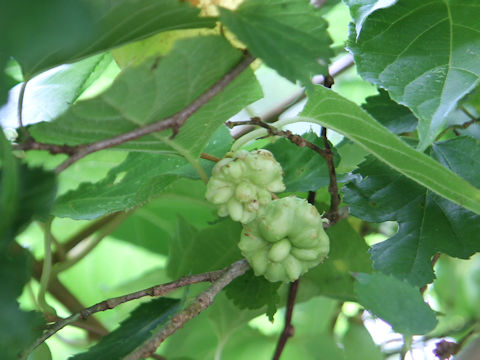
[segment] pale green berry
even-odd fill
[[[258,211],[272,200],[272,192],[279,192],[285,189],[282,179],[283,173],[280,165],[269,151],[265,150],[258,150],[250,152],[245,150],[241,150],[234,154],[228,152],[227,157],[217,162],[212,171],[212,176],[207,184],[206,199],[219,206],[218,215],[223,216],[230,215],[231,218],[242,223],[247,223],[255,219]],[[241,205],[244,209],[239,209]]]
[[[298,259],[293,256],[289,255],[291,256],[286,257],[283,263],[286,273],[290,281],[294,281],[300,277],[303,272],[303,268],[302,264]]]
[[[227,202],[227,206],[228,212],[233,220],[236,221],[240,221],[243,217],[243,215],[244,211],[243,206],[239,201],[234,198],[232,198]]]
[[[310,261],[314,261],[318,256],[318,251],[313,249],[308,249],[294,248],[291,250],[291,254],[299,260]]]
[[[268,253],[268,259],[274,262],[280,262],[284,260],[289,254],[291,249],[291,244],[289,240],[287,239],[283,239],[273,244],[270,249]]]
[[[323,228],[323,222],[317,210],[304,199],[293,197],[288,197],[272,201],[262,209],[256,219],[244,225],[239,244],[240,250],[252,267],[257,275],[262,274],[270,281],[294,281],[311,268],[318,265],[327,256],[329,249],[329,239]]]
[[[265,259],[267,251],[265,249],[261,249],[254,252],[253,252],[249,260],[249,262],[256,275],[263,275],[266,271],[269,264],[268,262],[265,262]]]
[[[274,282],[281,281],[285,281],[287,277],[285,267],[283,264],[277,263],[269,263],[267,267],[265,272],[265,276],[269,281]],[[252,267],[253,269],[253,264]]]
[[[256,186],[247,182],[242,182],[236,187],[235,192],[235,196],[238,201],[243,202],[250,202],[255,199],[257,195],[257,191]]]

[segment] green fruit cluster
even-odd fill
[[[260,211],[256,219],[244,226],[239,244],[239,248],[253,269],[256,275],[263,275],[270,281],[294,281],[311,268],[323,261],[329,251],[329,239],[323,228],[323,220],[315,207],[309,204],[306,200],[294,197],[288,197],[272,201]]]
[[[263,149],[250,152],[243,150],[237,152],[231,157],[227,157],[218,162],[213,169],[211,177],[207,185],[206,196],[207,200],[219,206],[218,215],[223,216],[229,215],[233,220],[241,222],[245,224],[255,219],[257,213],[260,208],[268,204],[272,199],[272,193],[284,191],[286,186],[283,183],[283,172],[281,166],[274,158],[272,153]]]

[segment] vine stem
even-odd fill
[[[24,127],[23,120],[23,105],[26,88],[28,81],[24,81],[21,86],[19,96],[17,107],[17,112],[19,128],[23,128]]]
[[[236,278],[244,274],[250,267],[244,258],[230,265],[223,274],[205,291],[196,297],[194,301],[183,310],[176,314],[169,322],[166,326],[161,329],[148,340],[123,360],[135,360],[147,357],[154,353],[160,344],[168,337],[174,333],[179,329],[187,322],[196,316],[211,305],[216,295],[226,286]]]
[[[154,297],[163,296],[176,289],[201,282],[211,282],[215,283],[221,280],[224,275],[228,276],[219,283],[224,285],[217,291],[219,291],[235,278],[243,274],[249,267],[245,260],[241,260],[228,267],[215,271],[203,273],[181,278],[175,281],[169,283],[157,285],[152,287],[117,297],[105,300],[82,310],[66,318],[60,320],[55,323],[40,337],[35,341],[33,345],[22,353],[21,357],[25,358],[39,345],[66,326],[77,322],[81,320],[85,320],[90,316],[97,312],[109,310],[114,308],[121,304],[147,296]]]
[[[53,220],[52,216],[47,221],[44,226],[44,259],[40,281],[40,286],[37,297],[37,301],[38,305],[43,312],[50,314],[56,315],[55,309],[48,304],[45,297],[49,284],[52,272],[52,251],[51,247],[52,243],[51,224]]]
[[[103,239],[114,231],[127,217],[131,215],[131,212],[125,212],[114,218],[111,222],[107,223],[99,234],[90,242],[87,245],[79,254],[62,262],[55,264],[52,271],[54,276],[56,276],[61,272],[66,270],[76,264],[89,254]]]

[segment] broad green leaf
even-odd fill
[[[40,345],[28,356],[27,360],[52,360],[52,355],[50,350],[47,344],[45,342]]]
[[[190,178],[197,179],[198,176],[186,160],[177,155],[168,153],[151,154],[138,152],[129,154],[125,161],[110,170],[103,179],[95,183],[84,182],[77,188],[64,194],[57,199],[54,210],[55,215],[63,217],[70,217],[76,219],[93,219],[114,212],[122,210],[129,210],[142,205],[155,198],[165,191],[169,191],[168,186],[173,184],[180,178]],[[222,156],[230,147],[231,137],[224,126],[215,132],[205,148],[211,155]],[[197,165],[208,171],[215,164],[202,159]],[[67,174],[75,176],[76,171],[82,172],[83,166],[65,171],[62,175]],[[83,160],[87,173],[91,173],[87,159]],[[97,159],[102,159],[101,154],[92,154]],[[93,169],[98,169],[99,165],[94,163]],[[99,174],[93,173],[97,179]],[[162,246],[156,250],[165,249]]]
[[[22,230],[34,219],[43,219],[48,215],[54,199],[56,191],[56,179],[54,174],[39,168],[28,168],[27,166],[18,164],[11,151],[11,147],[0,130],[0,208],[1,212],[0,221],[0,250],[6,248],[13,240],[16,234]]]
[[[127,69],[119,75],[109,89],[95,98],[79,102],[73,106],[64,114],[50,123],[40,123],[30,128],[31,134],[38,140],[51,143],[75,145],[97,141],[112,137],[170,116],[185,108],[215,83],[238,63],[242,56],[241,52],[237,51],[221,36],[206,36],[179,40],[169,54],[162,58],[151,59],[139,66]],[[152,134],[119,146],[124,149],[160,152],[176,152],[185,156],[198,157],[212,134],[224,121],[261,96],[261,90],[252,72],[247,70],[231,83],[228,87],[189,118],[174,140],[170,139],[171,132]]]
[[[437,323],[434,312],[424,301],[418,288],[411,286],[407,281],[399,279],[393,276],[380,273],[366,274],[360,273],[356,275],[357,281],[355,285],[355,290],[359,303],[372,313],[390,324],[396,332],[402,333],[406,335],[418,335],[427,333],[435,327]]]
[[[445,314],[449,317],[461,317],[465,319],[475,318],[480,314],[480,310],[478,306],[480,299],[480,282],[478,278],[480,274],[479,270],[480,266],[480,254],[477,253],[467,261],[444,256],[440,256],[435,266],[435,270],[436,278],[433,285],[433,295],[438,305],[438,311]]]
[[[357,35],[360,34],[362,26],[365,20],[370,14],[379,9],[388,7],[392,5],[399,0],[343,0],[344,3],[349,7],[351,16],[355,24],[355,28]]]
[[[26,283],[31,279],[31,258],[26,250],[13,248],[11,245],[16,235],[22,230],[34,219],[41,219],[48,215],[56,190],[56,182],[54,174],[38,168],[32,169],[17,163],[11,152],[10,146],[0,130],[0,280],[2,287],[0,294],[0,349],[2,349],[2,358],[9,360],[17,359],[18,353],[30,345],[41,334],[44,323],[43,316],[39,313],[21,311],[16,300],[21,294]]]
[[[199,10],[182,1],[176,0],[157,1],[153,0],[141,0],[133,2],[124,0],[112,3],[107,0],[59,1],[54,0],[56,6],[41,12],[38,18],[47,23],[46,31],[38,23],[30,25],[27,29],[45,36],[40,38],[35,53],[24,45],[33,43],[20,36],[26,36],[24,32],[14,38],[18,41],[25,41],[12,54],[21,64],[24,72],[28,77],[41,71],[61,64],[78,60],[132,41],[138,40],[162,31],[191,28],[214,26],[215,20],[211,18],[198,18]],[[62,41],[58,43],[46,38],[47,33]],[[67,43],[68,35],[72,31],[76,36]],[[30,3],[24,3],[23,8],[33,7]],[[27,21],[26,16],[21,16],[20,19]]]
[[[5,1],[0,4],[0,32],[10,36],[3,36],[0,42],[0,47],[5,60],[12,56],[22,64],[24,74],[29,79],[34,72],[67,62],[69,58],[66,54],[74,51],[75,47],[84,47],[92,40],[96,32],[86,2],[70,0],[50,0],[39,2],[33,2],[25,0]],[[52,64],[46,57],[52,54],[58,61]],[[0,76],[3,81],[4,75],[3,70]],[[41,68],[36,68],[35,63],[39,64]]]
[[[369,15],[364,22],[360,33],[355,40],[355,32],[352,32],[349,46],[354,55],[358,71],[363,78],[388,90],[392,98],[399,103],[408,106],[419,119],[418,129],[420,140],[419,149],[424,150],[432,143],[445,121],[445,117],[454,109],[458,101],[472,90],[479,83],[480,73],[480,64],[477,60],[480,54],[480,25],[477,20],[480,10],[477,0],[454,0],[450,1],[436,0],[425,2],[414,0],[404,0],[386,9],[379,10]]]
[[[309,287],[318,294],[347,301],[355,300],[355,295],[353,290],[353,286],[355,281],[351,274],[354,272],[361,272],[366,273],[371,272],[371,263],[368,248],[364,241],[346,220],[338,223],[334,226],[327,229],[327,233],[330,239],[330,253],[324,263],[319,265],[305,274],[302,278],[302,287],[306,286]]]
[[[122,359],[133,351],[151,337],[154,330],[166,324],[175,313],[180,310],[181,304],[181,300],[166,298],[159,298],[143,304],[139,306],[131,313],[129,318],[122,322],[118,328],[101,339],[99,343],[90,348],[87,352],[73,356],[69,359],[76,360],[84,360],[104,358],[107,359]]]
[[[449,201],[442,198],[399,174],[377,160],[371,157],[362,163],[356,172],[363,178],[356,180],[344,187],[344,200],[350,207],[352,215],[371,222],[381,222],[389,220],[397,221],[400,229],[393,237],[372,247],[371,252],[374,268],[385,273],[392,273],[398,277],[406,279],[415,286],[422,286],[434,279],[431,261],[432,256],[439,251],[455,257],[466,258],[480,250],[478,238],[480,231],[480,217],[473,213]],[[477,141],[464,137],[460,137],[434,145],[432,155],[449,168],[478,186],[480,182],[477,175],[480,170],[480,148]]]
[[[326,29],[327,25],[321,14],[305,0],[247,0],[234,11],[220,9],[221,20],[248,48],[254,55],[265,61],[266,65],[274,69],[281,75],[293,82],[299,80],[305,85],[311,85],[311,80],[314,75],[326,73],[329,60],[334,54],[329,47],[331,42]]]
[[[400,134],[414,131],[417,126],[417,119],[409,109],[392,101],[386,91],[380,89],[379,94],[375,96],[368,97],[365,104],[362,105],[363,109],[367,111],[369,114],[390,131],[395,134]]]
[[[346,360],[383,360],[384,357],[380,349],[373,340],[370,334],[363,324],[361,324],[354,320],[348,322],[348,329],[342,339],[342,343],[345,350],[345,354]]]
[[[76,189],[68,192],[57,198],[53,211],[54,215],[61,217],[69,217],[79,220],[93,219],[110,213],[122,210],[130,210],[149,201],[156,196],[167,186],[180,177],[188,176],[193,172],[186,161],[178,156],[170,156],[162,154],[130,153],[124,162],[109,171],[106,177],[97,183],[83,183]]]
[[[0,252],[0,280],[2,283],[2,290],[0,294],[0,349],[2,349],[2,359],[9,360],[17,360],[20,352],[32,344],[36,338],[41,335],[45,321],[41,313],[31,311],[27,312],[20,310],[16,299],[20,296],[25,285],[29,281],[31,274],[31,258],[26,250],[17,250],[7,249]]]
[[[115,237],[145,248],[154,252],[167,255],[171,240],[176,231],[176,223],[178,216],[182,216],[186,218],[190,224],[199,229],[208,227],[216,218],[216,214],[215,207],[205,199],[205,194],[206,188],[203,182],[186,179],[180,179],[173,182],[169,185],[159,194],[157,198],[145,206],[138,209],[121,224],[112,235]]]
[[[167,269],[169,275],[173,280],[186,275],[201,273],[208,271],[218,270],[238,260],[242,257],[237,245],[240,236],[241,228],[240,224],[227,218],[221,219],[217,224],[205,229],[199,231],[193,227],[183,218],[178,218],[177,231],[173,239]]]
[[[285,173],[284,180],[287,192],[298,192],[314,191],[329,184],[329,175],[327,165],[324,159],[314,151],[306,147],[301,148],[286,139],[279,139],[272,144],[264,147],[273,153],[276,159],[281,165]],[[303,135],[306,140],[316,145],[324,150],[324,141],[311,131],[310,133]],[[334,157],[335,165],[338,165],[340,158],[334,149],[335,159]]]
[[[235,305],[241,309],[256,309],[266,306],[276,309],[276,305],[280,303],[280,298],[277,292],[278,289],[281,284],[280,282],[273,283],[267,280],[262,276],[255,276],[252,270],[250,270],[243,275],[230,283],[225,289],[227,297],[231,299]]]
[[[24,125],[32,124],[43,121],[49,121],[57,117],[68,109],[77,99],[83,91],[88,83],[91,83],[93,79],[113,61],[111,55],[107,54],[104,54],[91,57],[73,64],[63,65],[43,73],[30,80],[26,86],[22,109],[22,119]],[[1,125],[4,127],[10,127],[14,128],[18,127],[18,117],[17,113],[19,94],[23,84],[19,84],[10,91],[9,100],[0,110]]]
[[[327,127],[344,135],[361,146],[395,170],[430,190],[480,215],[480,190],[426,155],[410,147],[398,137],[394,135],[355,104],[326,88],[319,86],[309,93],[309,100],[301,115],[304,119]]]
[[[14,232],[10,228],[11,224],[15,221],[15,216],[18,210],[19,182],[19,171],[17,162],[12,153],[12,150],[10,144],[4,135],[3,131],[0,130],[0,212],[2,215],[0,218],[0,250],[4,248],[12,239]]]

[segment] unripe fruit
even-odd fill
[[[311,268],[323,261],[329,250],[329,239],[323,228],[323,220],[315,207],[309,204],[306,200],[294,197],[288,197],[274,200],[260,210],[255,220],[244,225],[239,244],[240,250],[250,264],[256,275],[263,275],[270,281],[294,281]]]
[[[219,206],[218,215],[223,216],[230,215],[233,220],[247,223],[255,219],[258,210],[263,206],[267,205],[272,199],[272,192],[280,192],[286,190],[282,180],[283,174],[282,168],[269,151],[263,149],[250,152],[245,150],[241,150],[234,154],[227,154],[227,157],[219,161],[212,170],[212,175],[207,185],[206,196],[207,200]]]

